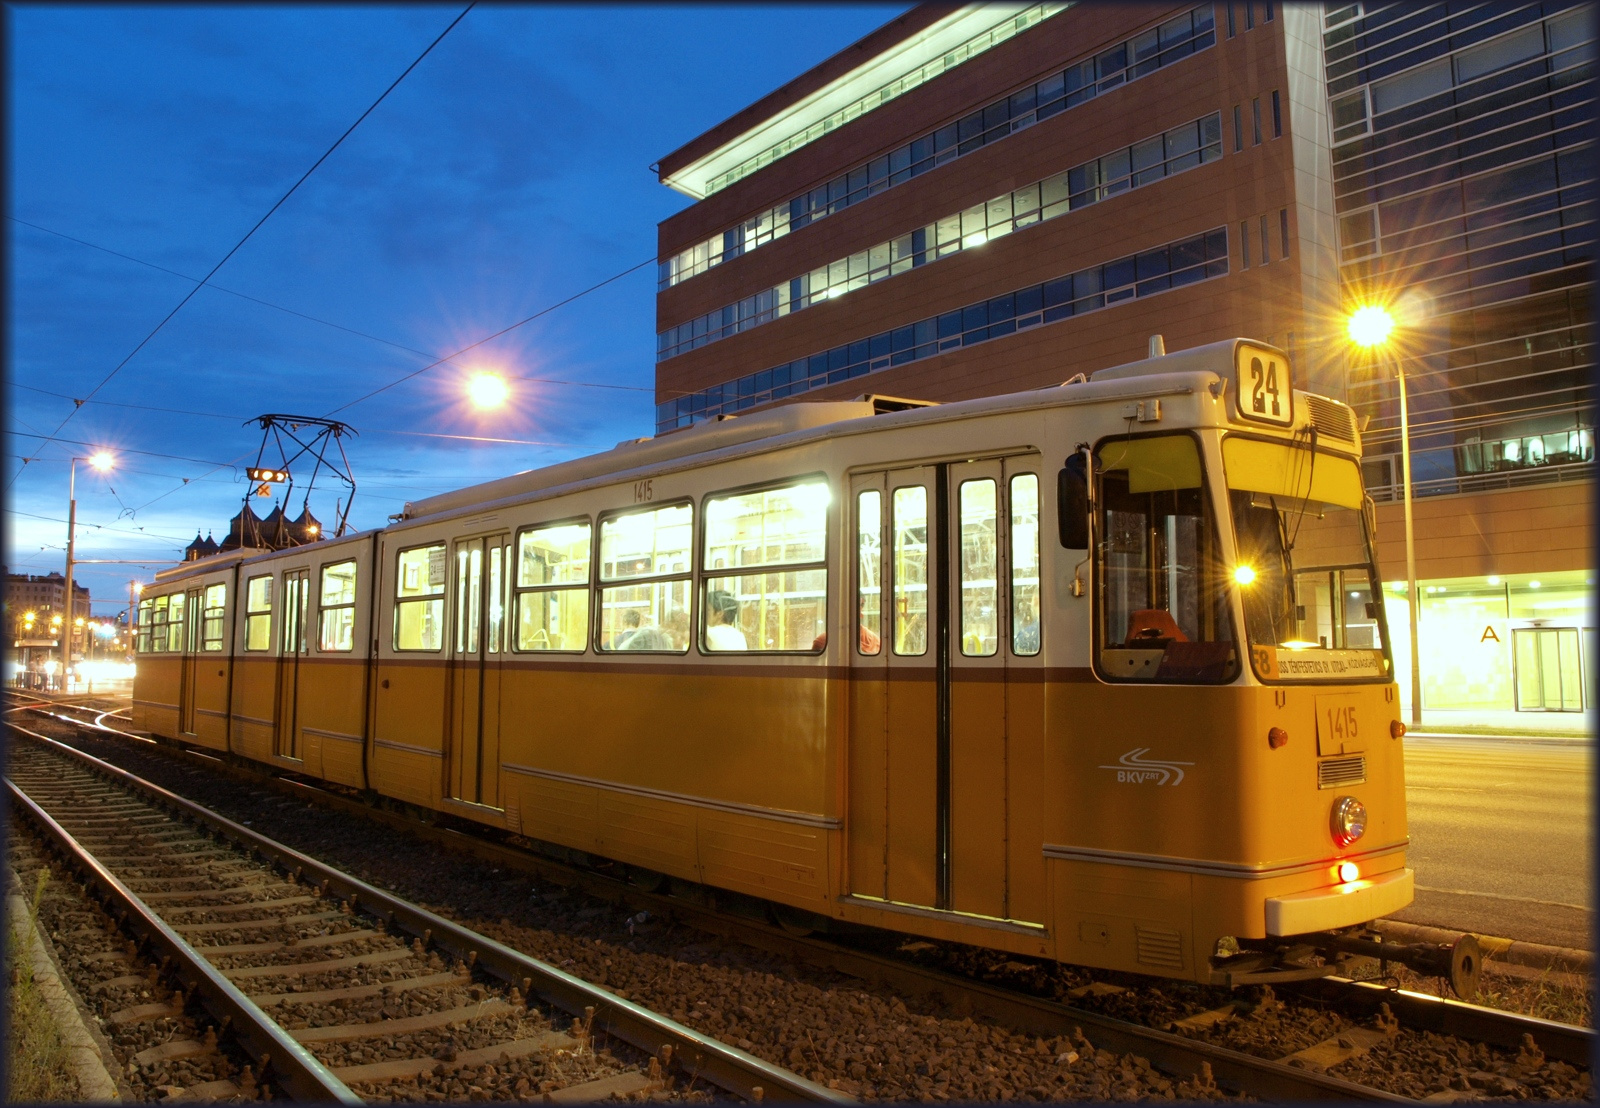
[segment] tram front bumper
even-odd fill
[[[1292,936],[1337,929],[1367,922],[1386,915],[1410,904],[1414,897],[1414,870],[1406,868],[1318,890],[1265,899],[1266,931],[1269,936]]]

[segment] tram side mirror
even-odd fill
[[[1089,550],[1089,495],[1086,452],[1079,451],[1068,457],[1058,476],[1058,498],[1057,511],[1060,543],[1064,549]]]

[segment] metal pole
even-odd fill
[[[77,458],[73,457],[69,471],[69,512],[65,567],[65,615],[63,629],[63,640],[65,647],[62,657],[61,690],[66,692],[67,674],[70,665],[73,628],[73,589],[75,514],[75,467]]]
[[[1406,384],[1401,359],[1395,355],[1395,366],[1398,385],[1402,449],[1404,524],[1407,569],[1411,674],[1411,726],[1418,729],[1422,722],[1422,688],[1419,643],[1419,624],[1420,592],[1417,581],[1413,525],[1413,488]]]

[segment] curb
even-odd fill
[[[1408,727],[1405,737],[1422,739],[1479,740],[1506,742],[1594,745],[1596,736],[1582,733],[1553,733],[1537,735],[1521,734],[1463,733],[1421,730],[1413,730]]]
[[[1505,938],[1471,933],[1478,940],[1489,960],[1536,969],[1588,975],[1593,975],[1594,954],[1588,951],[1513,940]],[[1452,943],[1468,932],[1405,923],[1384,919],[1376,921],[1372,927],[1388,937],[1404,942]]]
[[[14,931],[24,946],[35,983],[66,1044],[72,1069],[81,1095],[86,1102],[121,1101],[121,1097],[117,1083],[108,1070],[99,1048],[87,1027],[71,994],[62,981],[37,926],[29,926],[30,913],[24,898],[15,892],[6,897],[6,907]],[[16,888],[16,873],[8,868],[8,875]]]

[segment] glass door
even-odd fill
[[[309,596],[308,569],[286,570],[283,579],[283,611],[278,669],[278,690],[274,753],[280,757],[301,760],[301,737],[298,715],[298,681],[300,665],[307,649],[306,626]]]
[[[182,641],[182,651],[179,699],[179,733],[186,735],[195,735],[195,707],[198,661],[201,625],[201,589],[187,591],[184,603],[186,612],[184,637]]]
[[[1577,628],[1519,628],[1513,630],[1515,666],[1516,707],[1518,711],[1579,712],[1583,710],[1584,695]]]

